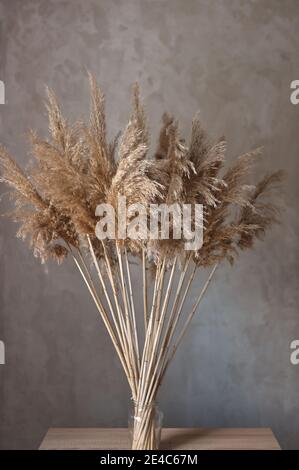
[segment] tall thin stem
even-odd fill
[[[133,292],[132,287],[131,276],[129,262],[128,257],[127,250],[125,247],[125,256],[126,266],[128,281],[129,289],[130,301],[132,316],[133,325],[134,333],[135,344],[137,356],[138,365],[138,369],[140,369],[140,360],[139,345],[137,328],[136,321],[136,316],[134,300]]]
[[[128,380],[130,387],[132,386],[131,378],[122,352],[119,344],[116,337],[108,318],[104,308],[98,297],[91,279],[90,275],[86,276],[79,262],[74,254],[72,250],[71,251],[72,257],[86,285],[90,293],[99,312],[111,339],[122,365]]]
[[[121,333],[119,323],[116,317],[115,316],[113,307],[109,296],[103,276],[100,269],[98,261],[95,255],[94,249],[91,241],[89,235],[87,235],[87,238],[90,250],[93,260],[94,264],[96,268],[101,285],[105,295],[106,300],[110,310],[111,316],[115,325],[119,340],[123,350],[124,351],[123,337]]]
[[[129,333],[127,330],[127,326],[124,320],[123,314],[120,305],[114,278],[109,257],[107,253],[106,247],[104,242],[102,241],[103,248],[107,271],[113,293],[117,312],[119,321],[121,325],[121,330],[122,332],[126,356],[129,358],[131,354],[130,355]],[[132,361],[128,360],[128,364],[133,383],[132,392],[134,399],[136,399],[137,389],[137,385],[136,380],[137,380]]]
[[[143,286],[143,299],[144,319],[144,328],[146,332],[148,321],[148,308],[147,289],[147,280],[146,263],[146,259],[145,250],[146,249],[142,248],[142,266]]]
[[[191,311],[187,317],[187,319],[174,346],[173,347],[172,352],[166,364],[163,372],[163,376],[169,364],[173,358],[186,332],[190,323],[191,322],[196,311],[209,285],[213,277],[218,266],[218,264],[216,264],[213,268],[200,294]]]
[[[142,388],[144,377],[145,372],[148,360],[148,346],[150,342],[152,334],[152,327],[155,308],[157,295],[158,286],[160,281],[161,271],[165,269],[165,260],[158,262],[156,270],[155,280],[153,292],[151,312],[149,318],[148,324],[145,336],[144,346],[142,355],[141,364],[140,378],[139,382],[137,399],[138,403],[140,399],[140,395],[142,392]]]
[[[132,362],[132,367],[134,371],[135,383],[135,388],[137,391],[139,376],[139,370],[138,366],[136,362],[136,352],[134,346],[132,327],[132,321],[130,315],[131,312],[129,307],[127,287],[123,269],[122,253],[116,241],[116,248],[118,260],[121,288],[125,313],[126,317],[126,321],[128,336],[128,346],[129,352]]]
[[[179,276],[178,283],[174,282],[177,263],[177,258],[175,257],[169,276],[166,278],[166,258],[161,259],[156,268],[155,280],[152,295],[150,313],[148,311],[148,288],[147,284],[145,251],[142,252],[143,309],[144,313],[145,334],[142,358],[140,356],[137,323],[131,274],[127,250],[121,248],[116,241],[116,273],[112,273],[112,259],[103,241],[105,265],[112,292],[108,289],[91,240],[87,234],[89,250],[107,303],[109,315],[99,297],[90,271],[79,248],[76,255],[69,245],[69,249],[102,318],[118,355],[128,380],[134,399],[141,414],[142,418],[134,432],[134,448],[140,448],[153,445],[153,414],[151,407],[167,369],[177,350],[208,287],[218,265],[213,267],[191,311],[186,317],[182,326],[180,320],[186,298],[193,280],[197,267],[195,263],[185,282],[192,255],[187,258]],[[171,294],[174,289],[174,301],[170,304]],[[179,329],[177,338],[174,343],[177,328]],[[165,280],[165,294],[164,291],[164,278]],[[170,348],[173,341],[174,345]]]
[[[159,382],[158,380],[159,376],[158,371],[162,369],[163,359],[167,352],[167,347],[172,337],[173,332],[175,328],[176,322],[180,314],[180,307],[178,310],[178,304],[180,297],[185,278],[191,258],[191,255],[185,263],[185,265],[181,273],[175,296],[173,304],[168,320],[162,343],[160,347],[160,350],[155,362],[155,366],[154,370],[151,375],[151,381],[147,391],[147,396],[144,402],[148,402],[149,396],[150,398],[152,388],[155,386],[155,382]],[[181,302],[180,306],[183,304]]]

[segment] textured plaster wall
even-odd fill
[[[243,256],[232,270],[227,264],[220,268],[191,330],[168,375],[160,397],[166,425],[187,426],[271,426],[284,448],[299,448],[299,368],[290,364],[290,341],[299,337],[298,284],[298,137],[299,108],[290,103],[290,81],[299,78],[299,2],[295,0],[84,0],[1,0],[0,5],[0,78],[6,85],[6,105],[0,105],[0,139],[24,166],[28,160],[24,133],[30,126],[45,134],[47,126],[43,104],[45,82],[54,88],[65,105],[65,111],[70,117],[84,115],[88,105],[87,68],[96,74],[106,94],[111,135],[123,126],[128,115],[130,85],[137,79],[141,84],[153,131],[157,130],[161,113],[165,110],[176,113],[183,129],[187,131],[193,113],[199,109],[206,124],[214,136],[225,134],[229,142],[229,159],[255,146],[265,145],[265,157],[257,172],[283,167],[289,171],[284,201],[283,226],[274,229],[263,244],[259,243],[254,251]],[[37,448],[49,426],[126,426],[129,395],[127,386],[109,339],[70,260],[62,266],[41,266],[23,243],[15,238],[15,225],[3,218],[0,223],[0,338],[6,345],[6,365],[0,365],[0,448]],[[198,277],[189,300],[191,306],[203,276]],[[134,273],[134,285],[138,285],[138,272]]]

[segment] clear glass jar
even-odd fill
[[[131,443],[131,448],[134,450],[158,450],[160,445],[161,437],[161,432],[163,421],[163,414],[155,402],[143,404],[138,404],[132,400],[129,413],[128,421],[128,425]]]

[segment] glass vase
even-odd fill
[[[155,402],[144,404],[139,404],[133,401],[130,408],[128,421],[128,425],[131,443],[131,450],[158,450],[160,445],[161,437],[161,432],[163,420],[163,414]]]

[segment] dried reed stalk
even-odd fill
[[[135,405],[136,417],[133,435],[133,449],[153,449],[157,447],[155,428],[155,400],[166,372],[192,320],[220,262],[227,259],[232,264],[240,250],[252,247],[255,239],[262,237],[269,227],[278,220],[278,207],[269,197],[273,189],[279,187],[283,176],[281,171],[266,176],[254,185],[246,185],[246,178],[253,164],[261,152],[257,149],[239,157],[233,165],[225,171],[224,167],[227,144],[223,137],[214,144],[210,142],[197,114],[193,120],[190,143],[181,138],[177,122],[170,116],[164,113],[157,149],[153,159],[146,158],[149,146],[149,139],[145,113],[139,98],[138,85],[134,86],[131,116],[118,146],[118,135],[111,143],[107,141],[104,97],[94,78],[90,75],[91,98],[90,117],[87,123],[77,122],[71,126],[63,115],[54,93],[48,89],[49,140],[41,139],[33,132],[29,133],[35,163],[28,172],[23,171],[4,147],[0,147],[0,180],[10,186],[15,208],[8,215],[21,224],[17,234],[23,239],[27,237],[35,255],[44,262],[53,257],[60,263],[70,254],[84,281],[108,332],[127,378]],[[176,240],[171,235],[177,227],[173,219],[169,240],[122,239],[99,241],[95,235],[97,204],[108,201],[117,211],[119,195],[126,196],[128,204],[140,203],[147,207],[152,203],[182,204],[204,204],[204,227],[202,248],[188,253],[184,248],[185,239]],[[197,269],[212,266],[211,271],[190,313],[186,315],[184,306]],[[142,287],[143,321],[139,321],[134,294],[130,264],[132,256],[140,258]],[[192,217],[193,228],[197,228],[197,221]],[[98,284],[93,281],[94,272],[98,279]]]

